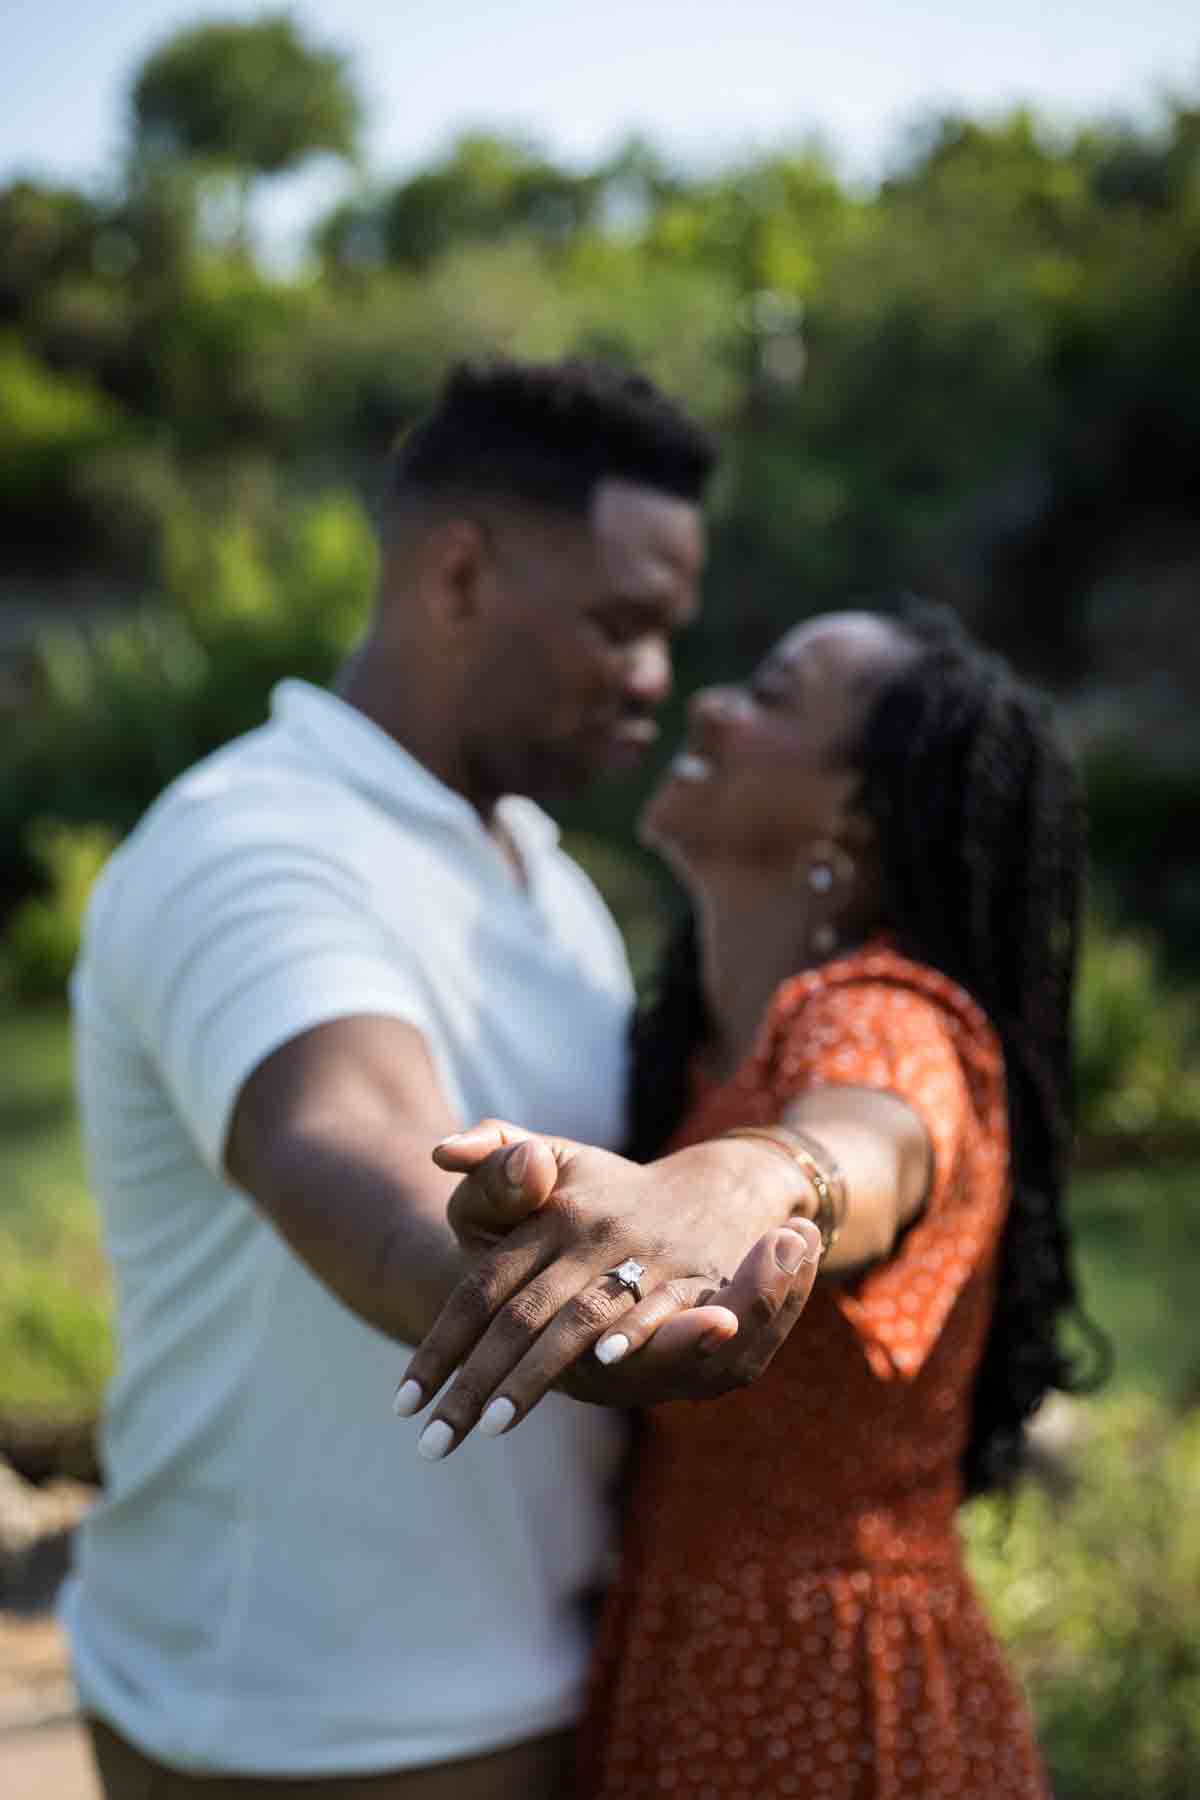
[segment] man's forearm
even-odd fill
[[[357,1131],[342,1129],[335,1137],[315,1130],[296,1130],[280,1136],[255,1172],[253,1197],[302,1261],[353,1312],[385,1334],[405,1343],[420,1342],[466,1269],[466,1259],[447,1224],[444,1209],[455,1184],[430,1163],[429,1142],[407,1132],[360,1121]]]

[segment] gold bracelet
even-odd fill
[[[822,1259],[834,1246],[844,1221],[847,1202],[845,1179],[837,1163],[824,1145],[791,1128],[780,1125],[772,1127],[747,1126],[728,1130],[720,1135],[724,1138],[743,1138],[760,1140],[776,1148],[804,1172],[817,1198],[817,1210],[813,1220],[820,1234]]]

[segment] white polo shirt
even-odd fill
[[[116,1283],[118,1360],[104,1426],[105,1496],[84,1527],[63,1605],[82,1702],[151,1754],[187,1770],[285,1775],[386,1770],[473,1755],[556,1728],[575,1717],[589,1644],[579,1596],[602,1576],[620,1426],[611,1415],[552,1396],[510,1437],[470,1442],[444,1465],[417,1458],[414,1427],[389,1412],[405,1352],[348,1311],[305,1269],[221,1165],[233,1103],[250,1072],[281,1043],[327,1019],[363,1012],[399,1017],[421,1028],[448,1097],[464,1123],[487,1112],[609,1147],[621,1142],[631,984],[618,931],[586,876],[558,847],[555,826],[528,800],[501,802],[529,878],[521,889],[473,809],[344,701],[297,681],[275,690],[271,722],[194,768],[167,790],[105,870],[94,893],[73,988],[83,1135]]]

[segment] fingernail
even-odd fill
[[[510,1184],[515,1187],[519,1187],[523,1179],[528,1158],[528,1143],[523,1141],[510,1150],[505,1160],[505,1175]]]
[[[622,1360],[629,1351],[630,1343],[626,1335],[617,1333],[604,1339],[595,1347],[595,1356],[603,1365],[610,1365]]]
[[[467,1135],[465,1132],[455,1132],[445,1137],[439,1141],[435,1148],[440,1148],[447,1145],[455,1144]]]
[[[394,1413],[400,1417],[410,1417],[420,1409],[424,1400],[423,1390],[417,1382],[411,1378],[405,1380],[397,1389],[392,1403]]]
[[[795,1224],[781,1231],[777,1239],[774,1252],[777,1265],[785,1271],[794,1274],[804,1265],[816,1261],[820,1256],[821,1242],[819,1230],[807,1221],[799,1220]]]
[[[498,1437],[514,1419],[516,1411],[514,1403],[508,1397],[499,1397],[490,1402],[480,1418],[478,1429],[485,1437]]]
[[[453,1444],[455,1435],[453,1428],[445,1420],[433,1420],[423,1430],[417,1441],[418,1452],[425,1460],[434,1461],[442,1459]]]

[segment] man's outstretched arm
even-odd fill
[[[234,1105],[224,1161],[231,1178],[251,1196],[310,1270],[362,1319],[399,1341],[416,1343],[430,1327],[468,1264],[445,1217],[455,1180],[431,1164],[430,1145],[458,1124],[438,1080],[422,1033],[412,1025],[388,1016],[357,1015],[317,1025],[276,1049],[250,1074]]]
[[[417,1344],[428,1334],[454,1291],[497,1238],[541,1208],[553,1189],[558,1169],[546,1149],[522,1183],[496,1182],[478,1215],[471,1218],[469,1185],[434,1165],[429,1149],[458,1123],[441,1088],[421,1031],[399,1020],[363,1014],[322,1024],[286,1043],[255,1068],[235,1102],[224,1160],[230,1175],[258,1204],[302,1261],[359,1317],[400,1342]],[[807,1239],[785,1230],[756,1241],[718,1298],[708,1276],[680,1284],[672,1293],[671,1320],[629,1365],[607,1368],[591,1358],[562,1383],[566,1390],[596,1403],[625,1406],[707,1395],[750,1379],[765,1367],[801,1310],[811,1284]],[[447,1204],[457,1191],[457,1234],[448,1221]],[[712,1293],[714,1304],[694,1306]]]

